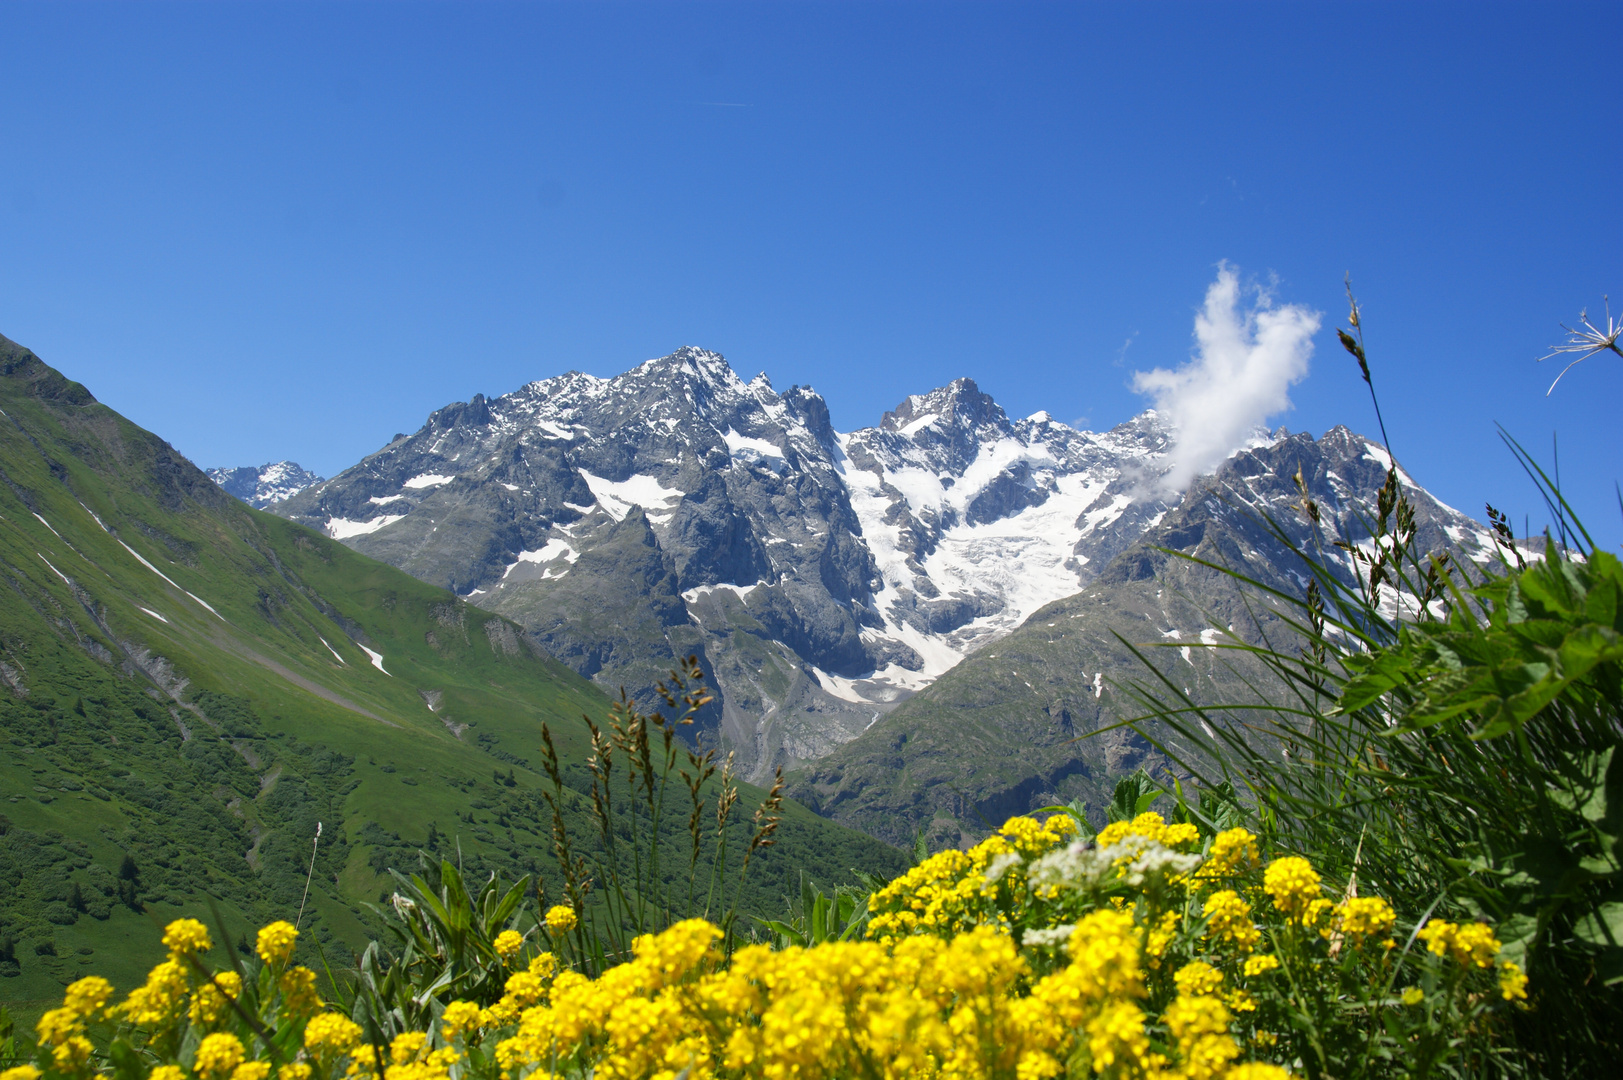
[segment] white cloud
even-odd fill
[[[1175,370],[1158,369],[1134,374],[1133,389],[1153,398],[1155,407],[1174,433],[1171,468],[1159,481],[1163,493],[1182,492],[1196,476],[1209,473],[1252,439],[1258,426],[1270,417],[1291,407],[1287,389],[1305,377],[1321,315],[1299,305],[1278,305],[1265,289],[1242,290],[1236,271],[1223,263],[1194,322],[1195,349],[1189,362]],[[1243,293],[1249,293],[1249,307],[1242,311]]]

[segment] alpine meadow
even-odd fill
[[[1616,40],[1623,12],[1603,3],[1437,5],[736,3],[0,4],[0,34],[14,46],[0,105],[0,360],[0,1080],[1506,1080],[1611,1076],[1623,1054],[1623,501],[1617,470],[1623,327],[1604,290],[1617,271],[1616,148],[1591,130],[1620,103],[1606,65],[1574,63],[1573,40]]]

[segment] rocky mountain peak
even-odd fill
[[[1164,471],[1170,435],[1152,411],[1099,433],[1078,430],[1041,413],[1016,421],[967,377],[905,400],[873,426],[839,434],[821,395],[802,385],[777,392],[764,374],[743,381],[721,354],[689,346],[608,379],[572,372],[436,411],[414,435],[392,442],[334,479],[278,505],[281,512],[525,625],[536,643],[613,691],[622,686],[644,699],[676,655],[698,654],[720,693],[708,734],[736,749],[758,777],[775,765],[816,759],[1047,604],[1077,592],[1181,502],[1149,496],[1146,480]],[[1329,491],[1377,486],[1384,471],[1366,440],[1338,431],[1300,446],[1302,460]],[[1264,502],[1285,497],[1273,459],[1242,454],[1231,463]]]
[[[921,395],[912,395],[882,417],[879,427],[883,430],[909,436],[929,430],[940,432],[950,431],[977,432],[992,430],[1008,433],[1013,429],[1004,411],[990,396],[983,393],[971,378],[959,378],[945,386]]]
[[[207,469],[207,475],[227,493],[259,509],[263,509],[271,504],[288,498],[312,486],[323,482],[323,478],[291,461],[286,460],[259,466]]]

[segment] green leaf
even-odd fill
[[[1580,939],[1592,944],[1615,947],[1623,942],[1623,902],[1613,901],[1599,905],[1595,910],[1586,914],[1575,923],[1574,932]]]

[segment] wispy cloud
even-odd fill
[[[1270,417],[1291,407],[1287,389],[1306,376],[1321,315],[1299,305],[1279,305],[1265,288],[1242,288],[1237,271],[1223,263],[1194,322],[1195,349],[1189,362],[1174,370],[1158,369],[1134,374],[1133,389],[1152,398],[1156,409],[1173,433],[1172,466],[1159,482],[1159,495],[1182,492],[1195,477],[1210,472],[1251,438],[1256,428]]]
[[[1132,334],[1127,337],[1117,351],[1113,363],[1114,366],[1124,366],[1126,357],[1130,348],[1134,343],[1139,334],[1136,329]]]

